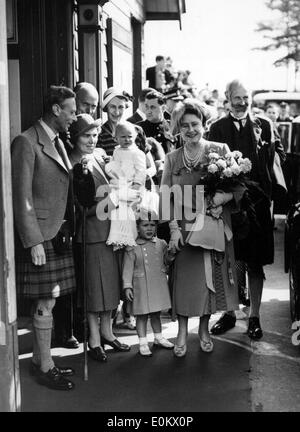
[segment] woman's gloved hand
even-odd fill
[[[230,193],[228,193],[221,191],[217,191],[213,197],[211,201],[211,203],[212,207],[216,207],[224,205],[228,202],[233,199],[233,195],[230,191]]]
[[[208,214],[210,214],[213,218],[218,219],[221,217],[223,210],[223,206],[219,205],[220,206],[212,207],[208,210]]]
[[[169,222],[170,231],[171,237],[170,235],[170,240],[168,249],[173,252],[178,251],[184,246],[184,242],[182,234],[180,229],[176,220]]]

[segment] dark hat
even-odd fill
[[[102,122],[100,118],[95,120],[93,117],[88,114],[79,114],[76,121],[72,123],[69,129],[70,134],[72,140],[85,133],[91,129],[100,127]]]
[[[175,101],[180,101],[184,100],[184,98],[181,94],[179,89],[177,88],[173,88],[169,90],[163,93],[163,94],[167,101],[167,99],[171,99]]]

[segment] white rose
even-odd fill
[[[225,169],[227,166],[226,160],[225,162],[223,159],[220,159],[216,161],[216,165],[220,168]]]
[[[233,165],[231,168],[233,174],[237,176],[241,173],[242,169],[241,171],[241,167],[236,164],[237,165]]]
[[[208,172],[213,174],[217,172],[218,170],[218,166],[215,164],[210,164],[208,167]]]
[[[229,168],[227,168],[223,171],[223,175],[228,178],[232,177],[233,175],[232,169],[228,167]]]

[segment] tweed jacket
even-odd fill
[[[115,206],[107,195],[110,191],[110,186],[104,170],[104,162],[102,157],[105,153],[103,149],[95,148],[93,155],[86,155],[88,162],[88,169],[92,174],[95,186],[95,192],[101,185],[103,188],[103,196],[98,198],[95,197],[95,204],[87,211],[86,226],[86,243],[92,243],[105,242],[108,237],[110,229],[110,224],[109,213],[107,213],[107,217],[102,220],[98,219],[96,215],[96,211],[97,203],[101,201],[103,209],[107,212],[109,207],[110,212]],[[77,224],[76,236],[75,238],[76,242],[81,243],[82,241],[82,226],[81,215],[79,215],[79,220]],[[73,166],[77,161],[73,157],[73,153],[71,153],[70,158]]]
[[[58,232],[64,219],[67,204],[71,165],[63,145],[62,150],[64,154],[65,165],[41,124],[37,123],[15,138],[11,145],[12,168],[12,181],[14,216],[15,226],[23,247],[28,248],[54,238]]]
[[[271,123],[266,119],[259,117],[252,118],[249,114],[251,130],[251,136],[256,156],[261,177],[261,182],[260,186],[270,199],[272,195],[272,188],[275,183],[275,177],[273,169],[275,152],[275,138]],[[225,143],[229,146],[230,150],[239,150],[233,147],[234,138],[234,125],[229,115],[218,120],[211,125],[208,138],[210,140]],[[276,148],[277,154],[285,153],[281,145],[280,148]]]

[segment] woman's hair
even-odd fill
[[[177,135],[180,131],[181,125],[184,115],[188,114],[192,114],[198,117],[201,121],[204,127],[207,121],[210,117],[210,112],[205,103],[201,102],[196,99],[188,98],[183,101],[178,103],[175,107],[173,111],[171,116],[171,120],[170,131],[172,135]]]

